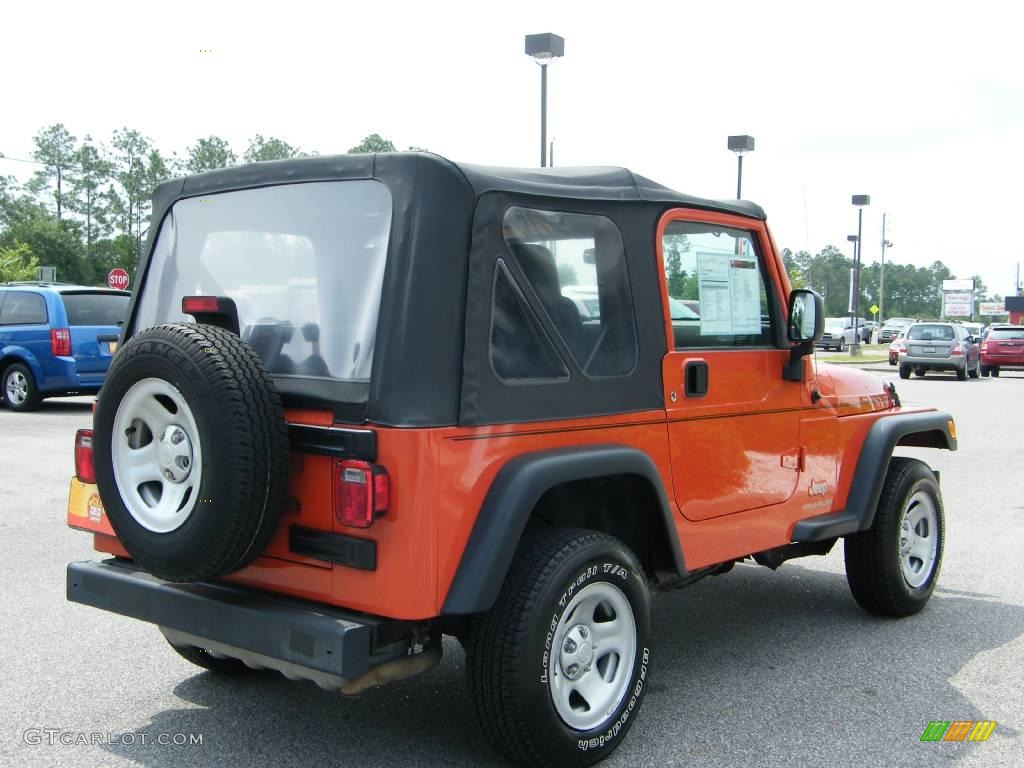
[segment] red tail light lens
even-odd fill
[[[51,347],[51,353],[55,356],[72,356],[72,350],[70,334],[69,329],[51,329],[50,335]]]
[[[951,355],[956,356],[963,354],[962,346],[960,342],[955,342],[951,350]]]
[[[75,472],[77,479],[84,483],[92,484],[96,483],[93,456],[93,430],[87,429],[82,429],[77,431],[75,438]]]
[[[218,313],[220,309],[219,299],[215,296],[187,296],[182,299],[182,313],[193,315],[197,313]]]
[[[335,515],[339,523],[347,526],[363,528],[369,527],[377,517],[386,513],[390,505],[390,479],[385,468],[362,461],[342,460],[335,463]]]
[[[980,350],[984,352],[988,352],[988,342],[984,340],[981,344]]]

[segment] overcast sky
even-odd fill
[[[539,163],[539,70],[523,52],[525,33],[554,32],[566,38],[565,53],[549,70],[549,135],[555,139],[555,165],[619,165],[686,193],[708,197],[735,196],[736,158],[726,148],[727,134],[754,135],[757,150],[744,160],[744,196],[764,206],[778,246],[815,251],[830,243],[847,248],[846,236],[857,230],[851,194],[870,194],[873,203],[865,212],[863,261],[879,259],[882,211],[891,217],[889,259],[923,266],[941,259],[961,278],[978,271],[993,292],[1012,293],[1024,246],[1015,229],[1001,231],[1019,216],[1024,129],[1024,74],[1019,6],[1009,2],[705,2],[533,2],[367,2],[120,3],[91,0],[72,4],[15,2],[5,5],[0,26],[0,65],[3,76],[0,151],[10,158],[30,158],[33,136],[42,126],[62,121],[73,134],[105,140],[122,125],[139,129],[165,151],[182,154],[199,136],[223,135],[240,155],[256,131],[323,154],[344,152],[374,131],[401,147],[420,146],[457,160],[512,167]],[[0,159],[0,172],[28,179],[32,167]]]

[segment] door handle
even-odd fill
[[[708,367],[706,362],[702,360],[690,360],[685,363],[684,370],[684,392],[686,397],[691,398],[696,398],[706,396],[708,389]]]

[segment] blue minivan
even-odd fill
[[[95,394],[100,389],[117,345],[120,326],[127,312],[130,292],[111,289],[47,283],[0,283],[0,397],[9,409],[24,411],[34,409],[46,397]]]

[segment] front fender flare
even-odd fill
[[[658,471],[650,457],[638,449],[618,444],[550,449],[521,455],[505,464],[495,477],[477,517],[442,608],[442,615],[462,615],[488,610],[495,602],[531,513],[545,492],[556,485],[566,482],[613,475],[638,475],[650,483],[655,493],[676,569],[681,576],[686,572],[669,502]]]

